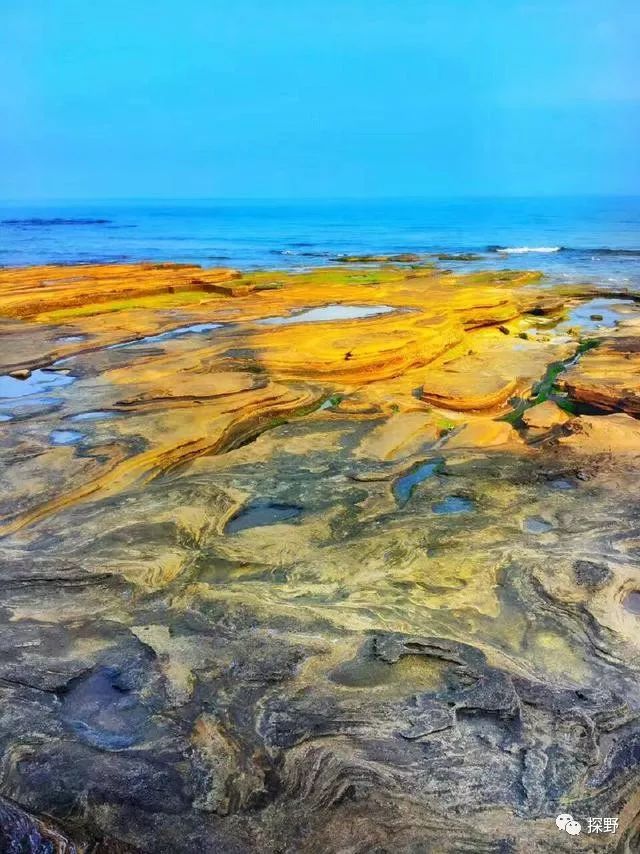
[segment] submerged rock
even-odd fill
[[[404,264],[409,263],[418,263],[422,260],[422,256],[414,253],[399,253],[401,254],[381,255],[372,254],[352,255],[340,255],[333,258],[332,260],[342,263],[400,263]]]
[[[484,256],[476,253],[441,253],[435,256],[439,261],[448,261],[465,262],[478,261],[482,260]]]

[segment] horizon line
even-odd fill
[[[0,198],[0,205],[10,205],[33,204],[38,205],[63,204],[134,203],[138,202],[151,203],[183,202],[196,203],[214,202],[219,203],[308,203],[420,201],[428,202],[435,201],[501,200],[588,199],[640,199],[640,190],[629,193],[602,193],[598,192],[584,193],[494,194],[444,194],[422,195],[336,196],[194,196],[86,196]]]

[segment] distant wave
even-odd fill
[[[91,255],[87,253],[78,253],[78,256],[70,256],[66,258],[63,256],[49,262],[52,266],[72,266],[93,265],[116,264],[139,260],[125,254],[99,255]]]
[[[26,219],[6,219],[1,221],[0,224],[4,225],[26,227],[63,226],[88,225],[107,225],[112,223],[109,219],[87,218],[73,218],[69,219],[65,218],[28,218]]]
[[[518,247],[489,246],[487,251],[495,252],[501,254],[517,254],[538,253],[542,253],[546,254],[551,253],[556,253],[562,251],[563,247],[530,247],[526,246]]]
[[[640,257],[640,249],[618,249],[605,247],[603,248],[599,248],[584,250],[571,250],[574,251],[582,251],[588,254],[595,255],[630,257]]]
[[[291,249],[274,249],[270,250],[270,254],[284,256],[289,256],[313,258],[325,258],[330,257],[330,253],[321,251],[302,251]]]
[[[634,257],[640,257],[640,249],[610,248],[612,247],[588,247],[584,248],[559,246],[555,247],[530,247],[526,246],[518,247],[507,247],[499,245],[492,245],[487,247],[487,251],[505,255],[535,253],[549,254],[552,253],[571,253],[576,255]]]

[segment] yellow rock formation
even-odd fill
[[[528,427],[543,430],[547,430],[565,423],[572,417],[552,401],[548,400],[540,403],[526,410],[522,417],[523,423]]]
[[[146,264],[0,270],[0,315],[5,317],[2,363],[8,395],[3,401],[2,443],[8,454],[22,454],[24,461],[6,473],[7,496],[0,506],[0,525],[6,534],[89,496],[111,496],[132,484],[147,481],[198,456],[229,451],[284,419],[305,416],[324,403],[329,409],[313,417],[388,418],[360,443],[358,455],[380,461],[406,457],[437,442],[447,431],[480,417],[490,418],[477,427],[468,426],[452,443],[497,445],[513,438],[509,427],[489,420],[507,412],[512,395],[526,395],[550,363],[572,352],[567,343],[504,334],[497,327],[516,321],[520,329],[535,325],[542,314],[559,311],[559,302],[537,286],[537,274],[497,272],[455,276],[429,268],[336,268],[297,274],[259,272],[246,275],[226,269],[205,270],[190,265]],[[81,431],[82,445],[50,440],[55,431]]]
[[[640,339],[637,335],[606,338],[598,347],[584,354],[582,358],[563,375],[561,382],[573,400],[610,411],[620,410],[636,415],[640,414],[640,373],[638,369],[638,363],[640,359]]]

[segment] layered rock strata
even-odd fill
[[[604,294],[593,287],[560,292],[530,273],[452,275],[429,267],[352,267],[291,274],[144,265],[0,270],[0,443],[3,491],[0,497],[0,843],[9,851],[201,852],[634,851],[639,845],[637,746],[640,735],[639,641],[640,537],[637,479],[640,472],[640,430],[633,401],[640,358],[638,317],[632,294],[610,324],[580,326],[581,307]],[[615,835],[571,837],[556,827],[555,816],[569,812],[586,827],[588,815],[618,818]]]

